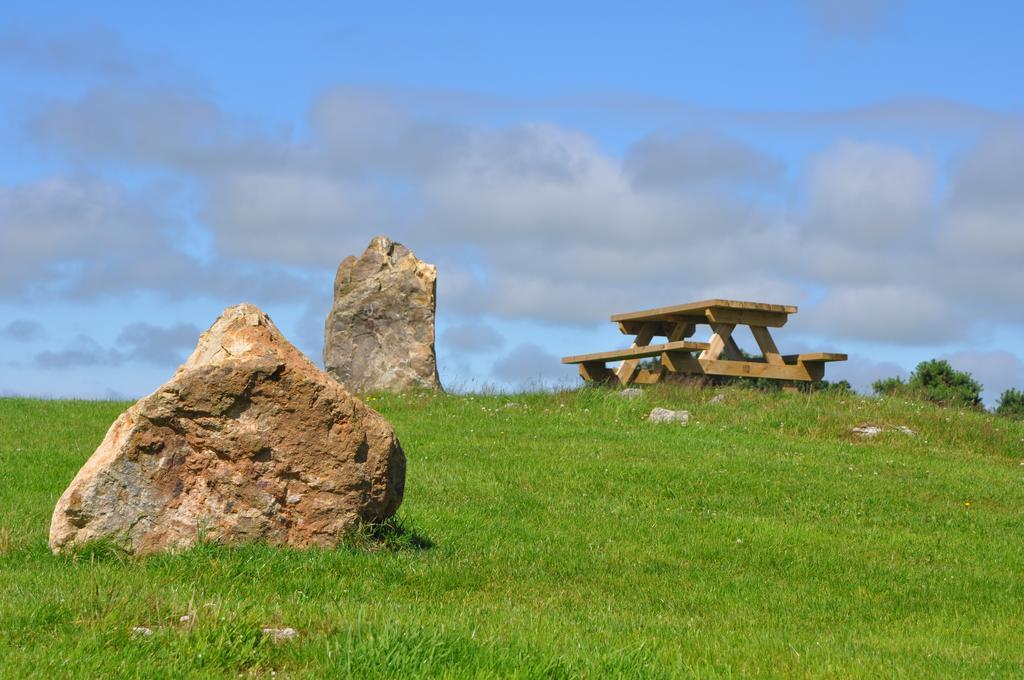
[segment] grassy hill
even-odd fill
[[[0,399],[0,677],[74,675],[164,677],[194,675],[531,677],[828,676],[1020,676],[1024,669],[1024,424],[975,412],[947,410],[912,402],[826,394],[792,395],[729,389],[722,403],[708,404],[715,392],[663,387],[630,402],[603,390],[505,396],[377,396],[369,401],[395,424],[409,460],[407,491],[397,528],[382,540],[358,536],[347,549],[302,552],[267,548],[202,546],[184,554],[131,560],[100,549],[71,558],[53,558],[46,546],[49,518],[57,498],[126,403]],[[690,409],[693,419],[688,427],[649,424],[644,418],[653,406]],[[866,440],[849,432],[860,423],[910,427],[915,437],[894,430]],[[296,628],[298,638],[276,645],[259,631],[264,626]],[[154,629],[152,636],[132,635],[135,625]]]

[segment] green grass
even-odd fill
[[[137,559],[97,545],[73,557],[53,557],[46,547],[49,519],[57,498],[126,403],[0,399],[0,677],[110,676],[451,677],[1021,676],[1024,668],[1024,422],[902,401],[831,395],[768,394],[732,388],[723,404],[707,404],[714,392],[663,388],[628,402],[602,390],[505,396],[374,396],[369,401],[395,424],[409,460],[406,496],[395,527],[335,550],[290,551],[254,545],[231,548],[203,545],[183,554]],[[688,427],[650,425],[643,419],[652,406],[689,409],[694,417]],[[887,432],[872,440],[858,440],[849,429],[862,422],[913,427],[918,436]],[[265,626],[296,628],[299,638],[275,645],[259,631]],[[153,636],[132,636],[134,626],[150,626]]]

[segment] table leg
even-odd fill
[[[603,362],[584,362],[579,365],[579,371],[580,375],[585,382],[604,383],[614,378],[613,372],[606,368]]]
[[[735,327],[735,324],[713,323],[711,325],[713,332],[709,341],[710,348],[703,351],[698,358],[702,360],[717,360],[725,349],[727,343],[731,338],[731,334]]]
[[[781,356],[767,327],[752,325],[750,329],[767,363],[775,365],[784,365],[784,361]],[[783,391],[789,393],[799,393],[799,389],[797,383],[791,380],[780,381]]]
[[[683,340],[691,335],[695,332],[696,324],[688,322],[676,322],[667,337],[669,342],[674,342]]]
[[[619,381],[622,386],[628,386],[633,380],[639,367],[641,359],[629,359],[623,361],[615,372]],[[651,322],[647,322],[641,328],[639,332],[636,336],[632,347],[645,347],[649,345],[651,340],[654,336],[654,332],[657,330],[658,324]]]
[[[723,354],[727,360],[744,361],[745,359],[742,351],[739,347],[734,338],[730,335],[725,341],[723,349]]]
[[[777,365],[783,365],[784,362],[767,327],[752,325],[750,329],[767,363]]]

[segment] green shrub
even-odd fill
[[[846,380],[841,380],[834,382],[826,380],[820,380],[818,381],[806,382],[797,384],[799,388],[802,392],[809,393],[824,392],[839,395],[853,395],[854,391],[851,384]]]
[[[877,380],[872,383],[872,388],[875,394],[881,396],[897,394],[902,392],[906,389],[906,384],[901,377],[892,377]]]
[[[982,386],[969,373],[955,370],[946,360],[933,359],[919,363],[906,385],[910,390],[926,400],[945,406],[957,406],[980,407],[981,401]]]
[[[945,360],[934,359],[919,363],[906,383],[899,376],[877,380],[871,385],[875,394],[883,396],[897,395],[923,399],[944,406],[979,408],[982,402],[981,397],[982,386],[967,372],[957,371]]]
[[[1000,397],[996,411],[997,414],[1014,418],[1019,418],[1024,419],[1024,391],[1011,388],[1003,392]]]
[[[820,385],[819,389],[830,393],[844,395],[851,395],[855,393],[849,381],[844,379],[834,382],[824,380],[814,384]]]

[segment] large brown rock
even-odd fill
[[[201,538],[224,542],[255,539],[294,546],[335,546],[356,523],[379,521],[393,515],[403,498],[405,457],[390,424],[315,366],[285,339],[268,317],[253,305],[243,304],[227,309],[201,338],[194,352],[167,383],[123,412],[59,500],[51,522],[50,545],[54,552],[94,539],[111,539],[131,552],[144,553],[184,548]]]
[[[334,302],[325,324],[323,361],[326,370],[353,391],[403,391],[416,388],[440,389],[434,346],[434,326],[436,303],[436,267],[420,260],[408,249],[384,236],[373,239],[361,257],[347,257],[338,267],[334,288]]]

